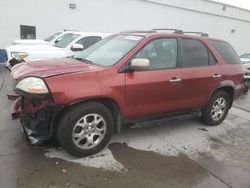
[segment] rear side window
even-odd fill
[[[212,65],[216,64],[217,62],[211,52],[209,50],[209,64]]]
[[[239,57],[236,52],[230,44],[226,42],[220,41],[212,41],[213,45],[217,50],[223,58],[224,60],[225,61],[230,64],[240,64],[241,62]]]
[[[210,52],[208,48],[200,41],[191,39],[182,39],[182,48],[183,66],[186,67],[192,67],[207,66],[211,64],[212,65],[216,63],[216,61],[213,56]]]

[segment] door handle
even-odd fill
[[[215,74],[214,73],[213,78],[219,78],[223,76],[219,74]]]
[[[173,78],[169,80],[171,83],[181,82],[183,80],[180,78]]]

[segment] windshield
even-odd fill
[[[94,63],[92,64],[96,64],[104,66],[111,66],[115,64],[122,58],[132,49],[144,38],[140,36],[115,35],[108,37],[90,47],[82,52],[73,57],[77,59],[82,59]]]
[[[65,34],[60,40],[60,41],[57,42],[54,46],[61,48],[65,48],[73,41],[81,35],[77,34],[67,33],[69,34]]]
[[[250,58],[250,54],[248,53],[241,55],[240,58]]]
[[[50,36],[45,39],[44,40],[48,42],[52,41],[52,40],[61,34],[62,34],[62,32],[58,32]]]

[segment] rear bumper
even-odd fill
[[[244,93],[245,84],[243,83],[241,84],[235,85],[234,92],[234,100],[235,100],[242,96]]]

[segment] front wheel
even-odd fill
[[[95,154],[105,147],[111,138],[113,133],[114,122],[113,117],[111,111],[107,107],[100,103],[94,102],[84,103],[76,106],[71,109],[64,115],[59,124],[57,131],[57,137],[59,142],[66,151],[70,154],[77,157],[83,157]]]
[[[206,124],[207,125],[214,126],[218,125],[222,123],[226,117],[230,108],[230,98],[228,94],[224,91],[219,90],[221,91],[216,91],[212,96],[206,107],[202,110],[202,117],[201,115],[202,122]]]

